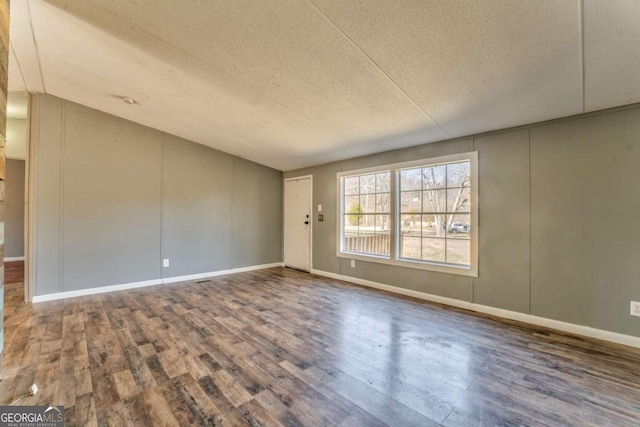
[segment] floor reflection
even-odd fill
[[[391,313],[380,306],[375,295],[354,298],[343,304],[340,311],[340,326],[335,347],[329,350],[336,356],[335,366],[343,372],[359,379],[365,378],[368,385],[396,400],[423,400],[422,405],[431,408],[441,406],[444,411],[448,405],[438,399],[435,395],[444,393],[463,407],[467,407],[464,391],[470,386],[476,373],[496,341],[487,346],[470,344],[468,337],[460,337],[453,321],[450,328],[431,324],[429,316],[416,317],[414,304],[409,301],[401,301],[398,313]],[[402,311],[403,305],[413,310],[412,316],[405,316]]]

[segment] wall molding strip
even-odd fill
[[[218,271],[166,278],[135,282],[123,284],[105,286],[93,288],[62,292],[44,295],[34,296],[32,303],[38,303],[76,297],[93,295],[112,292],[173,283],[189,281],[231,274],[259,270],[284,266],[282,262],[273,263],[222,270]]]

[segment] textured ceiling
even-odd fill
[[[285,170],[590,111],[640,101],[640,7],[636,0],[439,1],[413,0],[376,1],[336,0],[195,0],[185,1],[147,0],[28,0],[12,2],[10,89],[51,93],[281,170]],[[124,95],[138,100],[136,106],[122,103]]]

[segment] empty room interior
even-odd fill
[[[0,0],[0,105],[0,154],[0,207],[3,255],[0,331],[0,425],[27,407],[74,426],[640,426],[640,2],[636,0],[267,0]]]

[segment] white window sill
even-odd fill
[[[464,276],[473,277],[478,277],[477,269],[475,272],[471,267],[415,260],[401,259],[392,259],[388,256],[374,255],[368,255],[359,253],[345,252],[338,252],[337,255],[340,258],[352,259],[362,261],[390,265],[400,267],[410,268],[437,272]]]

